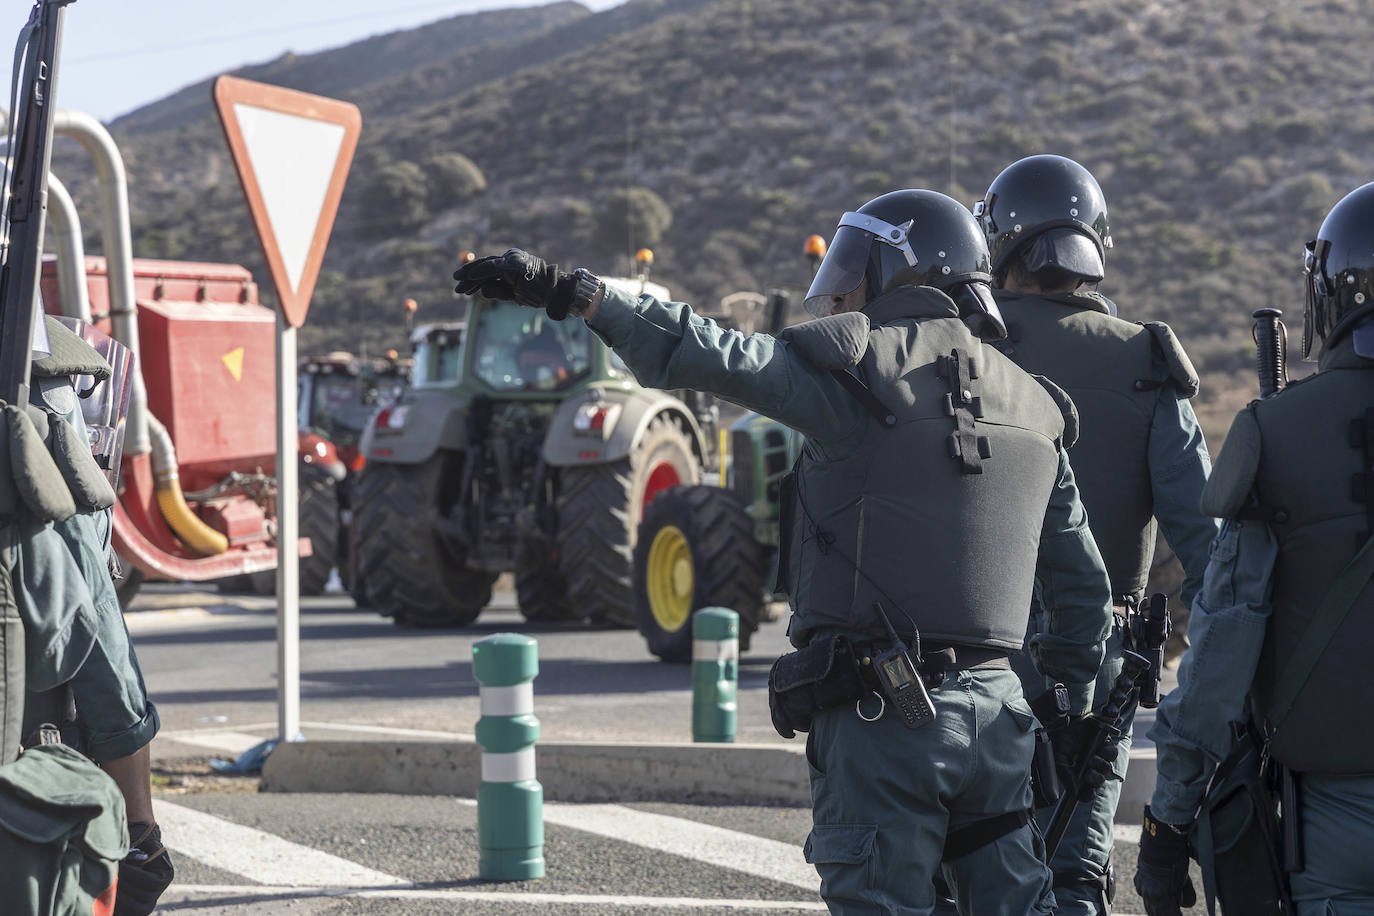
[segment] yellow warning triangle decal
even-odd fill
[[[242,375],[245,350],[244,347],[238,347],[228,352],[222,357],[222,361],[228,369],[235,381],[241,380]]]

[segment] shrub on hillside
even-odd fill
[[[652,246],[658,243],[672,223],[672,210],[662,198],[651,189],[643,187],[616,188],[605,195],[598,218],[598,234],[602,243],[611,250],[623,251]]]
[[[436,208],[443,208],[463,203],[471,197],[484,192],[488,185],[482,170],[467,157],[458,152],[441,152],[430,157],[423,163],[427,184],[429,204]]]
[[[360,201],[364,215],[357,228],[360,235],[375,238],[384,237],[387,232],[415,228],[427,218],[428,184],[425,173],[417,164],[407,161],[398,161],[386,165],[376,170],[371,180],[363,189]]]

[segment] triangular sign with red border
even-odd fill
[[[303,325],[360,132],[362,118],[357,107],[346,102],[223,75],[212,86],[215,105],[267,261],[285,320],[294,328]]]

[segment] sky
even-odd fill
[[[343,45],[369,36],[409,28],[468,11],[541,5],[545,0],[314,0],[78,0],[66,8],[57,97],[59,107],[83,111],[105,122],[191,84],[247,64],[269,61],[288,51],[306,53]],[[31,8],[29,0],[5,0],[0,3],[0,47],[11,47]],[[596,11],[616,5],[621,0],[579,0]],[[0,107],[8,107],[8,79]]]

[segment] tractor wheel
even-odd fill
[[[145,578],[143,571],[124,560],[120,560],[124,568],[124,575],[115,581],[115,591],[121,610],[127,611],[138,593]]]
[[[438,530],[441,491],[454,483],[452,456],[440,451],[423,464],[408,466],[377,463],[368,465],[362,472],[355,495],[358,574],[366,583],[371,606],[383,616],[392,617],[398,625],[422,627],[458,627],[470,624],[490,601],[495,574],[468,569],[462,556],[455,556]]]
[[[528,568],[518,568],[514,576],[518,607],[525,620],[533,622],[540,621],[565,620],[574,618],[566,597],[567,589],[562,577],[554,565],[546,561],[541,565],[532,565]]]
[[[731,492],[713,486],[675,487],[661,493],[645,513],[635,552],[635,598],[639,629],[652,653],[666,662],[690,662],[692,655],[692,614],[705,607],[726,607],[739,614],[741,648],[746,648],[763,615],[767,564],[764,550],[754,538],[753,521]]]
[[[574,616],[630,628],[635,625],[632,579],[635,539],[645,507],[661,492],[673,486],[698,483],[699,467],[689,435],[671,416],[661,414],[654,418],[627,458],[607,464],[566,468],[561,475],[561,492],[558,499],[560,567],[567,585],[567,597]]]
[[[301,463],[298,472],[299,501],[298,506],[298,535],[310,538],[313,554],[298,561],[299,595],[310,596],[322,594],[338,555],[339,529],[339,505],[336,482],[324,472],[312,465]],[[250,577],[252,589],[260,595],[271,595],[276,593],[276,569],[253,572]]]

